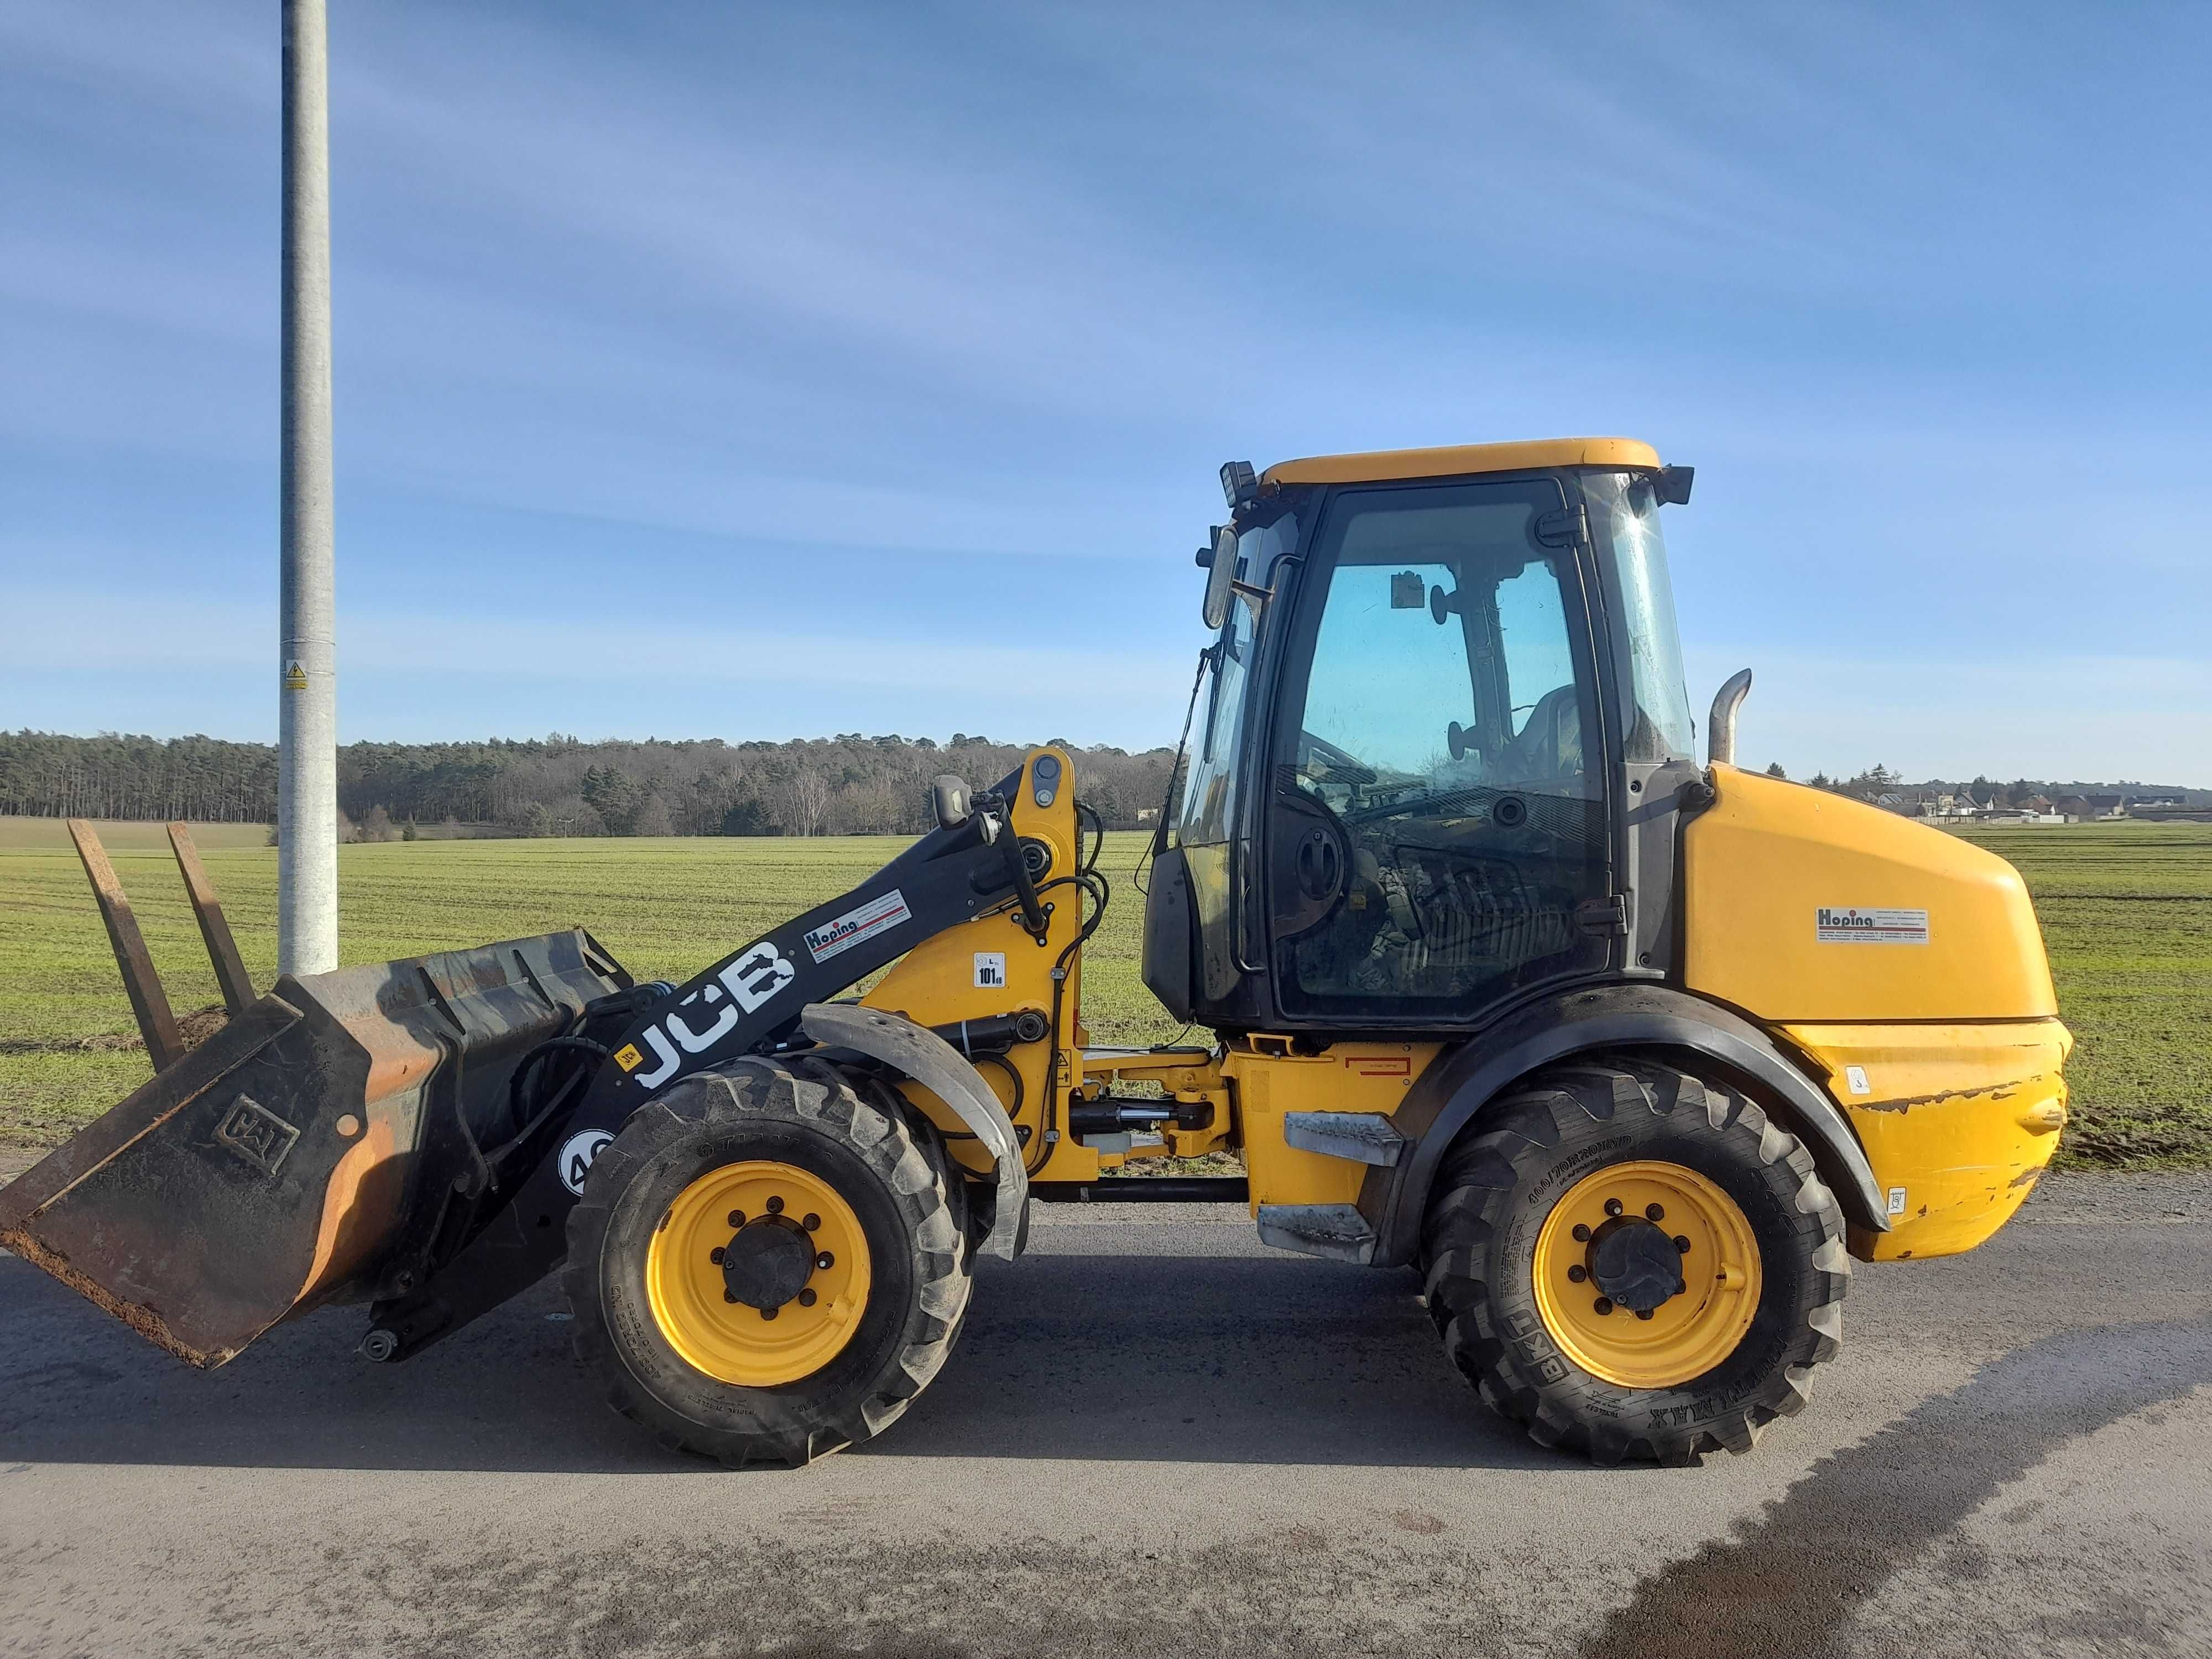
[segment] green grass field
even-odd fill
[[[2070,1068],[2076,1114],[2061,1156],[2073,1164],[2138,1167],[2212,1164],[2212,1088],[2195,1040],[2212,1026],[2212,825],[2118,825],[1978,832],[1971,837],[2016,863],[2028,880],[2046,932],[2063,1014],[2081,1041]],[[898,849],[890,839],[761,839],[419,842],[345,847],[341,852],[343,952],[349,963],[369,961],[585,925],[637,976],[681,979],[778,921],[848,889]],[[51,1145],[127,1093],[149,1074],[143,1052],[114,1046],[136,1030],[87,884],[58,822],[0,819],[0,1143]],[[1127,880],[1145,837],[1116,834],[1100,860],[1116,899],[1086,958],[1085,1015],[1096,1042],[1166,1041],[1176,1030],[1143,991],[1137,972],[1142,902]],[[179,1013],[215,1004],[217,992],[158,826],[116,827],[103,833]],[[198,837],[257,983],[273,978],[275,854],[258,830],[228,825]]]
[[[2202,1044],[2212,1032],[2212,824],[2116,824],[1980,830],[1966,836],[2013,862],[2027,882],[2044,928],[2063,1015],[2079,1042],[2068,1068],[2075,1117],[2062,1143],[2061,1164],[2102,1167],[2202,1167],[2212,1164],[2212,1069]]]
[[[896,839],[857,837],[416,842],[349,846],[340,849],[342,958],[360,963],[584,925],[637,977],[682,980],[781,921],[848,890],[900,850]],[[143,1050],[114,1048],[137,1032],[85,877],[59,822],[0,819],[0,1142],[50,1144],[106,1109],[150,1074]],[[1111,836],[1098,866],[1115,886],[1107,921],[1085,951],[1085,1015],[1096,1042],[1164,1042],[1181,1029],[1153,1004],[1137,975],[1142,902],[1127,879],[1147,838],[1130,832]],[[220,1002],[218,991],[160,826],[100,827],[175,1009],[181,1014]],[[256,984],[274,980],[276,855],[263,830],[214,826],[195,836]]]

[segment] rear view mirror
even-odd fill
[[[947,830],[955,829],[966,823],[972,815],[969,785],[955,775],[940,775],[933,780],[932,793],[934,814],[940,827]]]
[[[1233,526],[1224,526],[1218,528],[1202,605],[1202,619],[1207,629],[1218,631],[1227,619],[1237,562],[1237,538]]]

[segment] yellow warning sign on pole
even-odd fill
[[[307,677],[303,663],[296,659],[286,662],[283,679],[283,689],[289,691],[305,691],[308,685]]]

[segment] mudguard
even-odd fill
[[[1559,994],[1522,1005],[1464,1045],[1443,1055],[1415,1082],[1391,1121],[1414,1145],[1394,1166],[1370,1169],[1358,1206],[1379,1234],[1376,1265],[1401,1265],[1413,1261],[1433,1176],[1453,1140],[1498,1093],[1545,1064],[1596,1051],[1638,1051],[1702,1062],[1719,1077],[1748,1087],[1805,1145],[1851,1223],[1871,1231],[1886,1231],[1889,1224],[1869,1160],[1840,1109],[1759,1027],[1724,1007],[1657,984],[1616,984]]]
[[[1010,1261],[1018,1258],[1026,1243],[1028,1184],[1018,1141],[1011,1121],[996,1095],[971,1063],[933,1031],[897,1014],[854,1004],[808,1004],[799,1015],[802,1031],[824,1047],[857,1051],[907,1076],[937,1095],[975,1133],[994,1159],[997,1179],[996,1202],[992,1228],[981,1249]]]

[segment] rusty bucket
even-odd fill
[[[519,1061],[536,1045],[571,1028],[586,1002],[629,986],[629,977],[580,929],[311,975],[284,977],[199,1047],[171,1060],[146,1084],[0,1192],[0,1242],[178,1356],[205,1368],[222,1364],[280,1319],[326,1304],[403,1294],[469,1237],[498,1195],[497,1148],[517,1134],[508,1085]]]

